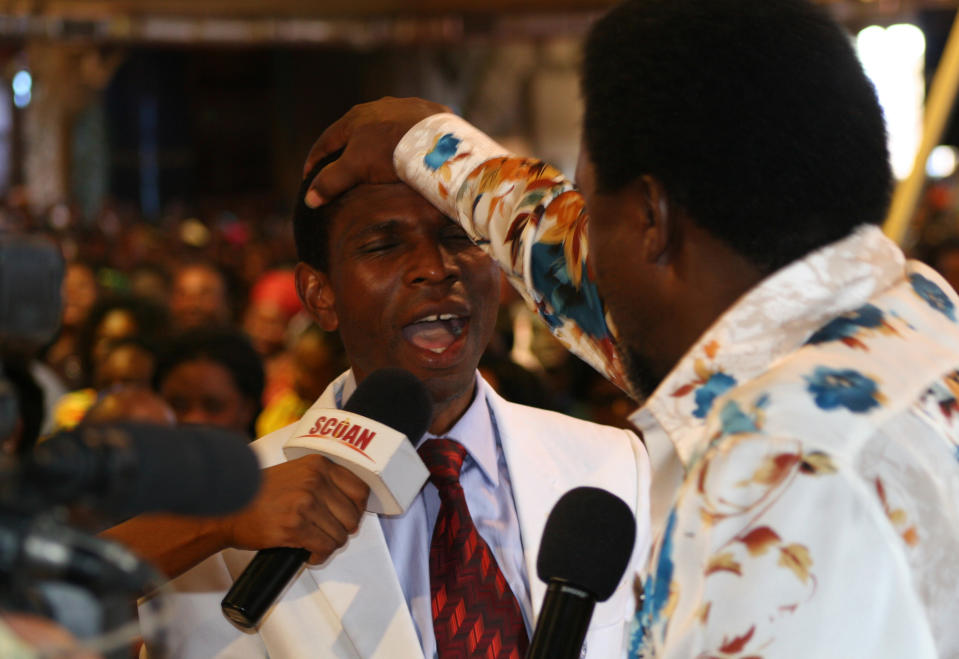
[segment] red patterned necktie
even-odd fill
[[[431,542],[429,561],[432,612],[438,657],[442,659],[522,659],[529,643],[520,607],[488,545],[479,534],[469,512],[459,478],[466,449],[452,439],[428,439],[418,450],[431,474],[430,480],[438,488],[441,503]]]

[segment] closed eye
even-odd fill
[[[373,253],[388,250],[397,246],[397,242],[393,240],[374,240],[362,244],[358,247],[358,251],[362,253]]]
[[[472,246],[473,242],[465,232],[458,227],[445,231],[441,237],[441,240],[445,243],[458,247],[463,247]]]
[[[397,220],[386,220],[366,227],[356,233],[349,239],[349,243],[353,245],[357,253],[373,253],[388,250],[398,245],[400,241],[397,232]]]

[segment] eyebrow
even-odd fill
[[[387,232],[395,230],[399,226],[400,221],[396,219],[390,219],[374,223],[347,235],[343,241],[346,242],[358,239],[362,239],[368,235],[383,232]]]
[[[337,243],[337,248],[340,249],[360,243],[370,237],[382,234],[387,234],[396,232],[401,225],[401,221],[395,218],[379,221],[359,229],[352,233],[348,232],[344,235],[342,235]]]

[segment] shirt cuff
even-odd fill
[[[458,116],[448,113],[444,113],[431,116],[419,122],[405,134],[394,151],[394,166],[400,178],[448,216],[462,223],[471,223],[471,218],[458,218],[456,208],[456,194],[471,172],[486,161],[499,156],[509,155],[509,151]],[[475,235],[474,227],[463,225],[469,235]]]

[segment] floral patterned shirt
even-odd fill
[[[748,292],[707,330],[631,420],[642,432],[654,466],[653,521],[657,534],[630,645],[630,656],[687,658],[860,657],[959,657],[959,298],[937,274],[905,257],[876,227],[864,226],[848,237],[785,267]],[[618,383],[623,382],[613,329],[589,274],[582,198],[559,172],[540,162],[513,158],[475,129],[452,115],[434,115],[414,127],[395,150],[399,175],[457,221],[488,251],[569,348]]]

